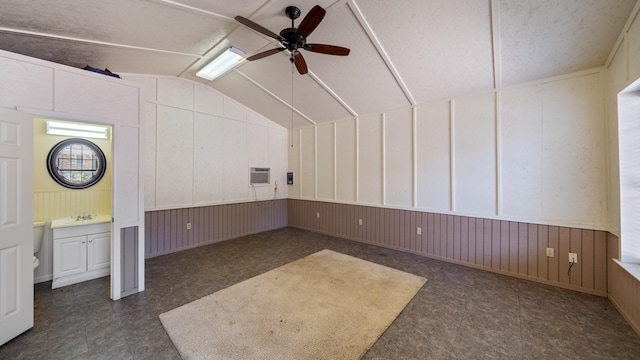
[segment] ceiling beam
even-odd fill
[[[314,73],[312,71],[308,71],[308,75],[322,88],[330,95],[348,111],[352,116],[357,117],[358,115],[342,98],[338,95],[327,85]]]
[[[501,56],[500,33],[500,22],[499,11],[497,1],[491,0],[490,3],[490,23],[492,35],[492,49],[494,76],[494,89],[498,89],[502,87],[501,70]]]
[[[400,87],[408,101],[413,106],[418,105],[393,63],[386,52],[361,11],[354,0],[349,0],[347,3],[352,12],[369,38],[373,45]]]
[[[66,40],[70,41],[94,44],[99,45],[145,51],[193,57],[198,59],[202,56],[199,54],[187,53],[161,49],[136,46],[124,44],[100,41],[66,36],[52,34],[32,31],[0,27],[0,32],[9,32],[19,34],[28,35],[52,39]]]
[[[200,14],[203,14],[213,18],[231,23],[236,21],[233,18],[223,15],[209,11],[182,3],[177,1],[169,0],[150,0],[150,1],[176,8]]]
[[[242,72],[238,69],[234,69],[233,72],[241,76],[263,91],[270,96],[275,99],[306,120],[312,125],[316,125],[318,124],[306,115],[301,112],[292,105],[258,83],[247,75]]]

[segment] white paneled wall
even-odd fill
[[[125,78],[144,85],[146,105],[145,148],[145,210],[157,210],[271,199],[287,197],[286,177],[288,140],[286,130],[280,126],[208,87],[191,81],[177,78],[136,75],[125,75]],[[271,167],[271,186],[256,186],[255,191],[249,184],[249,167]],[[274,193],[274,184],[278,181],[278,190]]]
[[[299,176],[301,183],[301,191],[302,197],[309,198],[316,198],[316,127],[307,128],[301,129],[301,172]]]
[[[444,101],[423,106],[417,109],[416,129],[417,177],[418,181],[416,189],[417,193],[417,207],[439,212],[446,212],[451,210],[451,185],[450,178],[447,174],[451,174],[451,152],[450,102]]]
[[[223,127],[224,138],[223,141],[223,152],[222,173],[224,174],[223,185],[225,200],[232,201],[240,201],[245,200],[248,193],[248,156],[246,135],[247,131],[247,124],[243,122],[233,120],[225,119]]]
[[[543,151],[542,127],[543,125],[542,86],[530,86],[506,90],[500,93],[501,118],[500,125],[500,156],[501,176],[499,181],[501,185],[501,198],[506,201],[501,201],[500,208],[503,213],[516,218],[542,218],[542,197]]]
[[[160,207],[179,206],[189,206],[193,201],[194,155],[194,115],[193,111],[161,105],[157,105],[156,139],[156,206]]]
[[[354,142],[357,144],[357,123],[355,119],[341,122],[335,124],[336,148],[335,161],[336,189],[335,187],[336,200],[346,202],[355,202],[357,197],[357,191],[356,187],[357,179],[357,146],[353,146]]]
[[[603,205],[603,196],[606,192],[606,132],[601,74],[597,73],[543,85],[543,149],[542,204],[544,217],[551,219],[558,219],[569,224],[581,222],[591,218],[595,222],[591,226],[606,225],[606,215],[607,207]],[[559,201],[559,199],[570,199],[570,201]]]
[[[358,168],[358,181],[355,185],[358,190],[358,202],[365,204],[383,204],[384,172],[384,154],[385,146],[383,134],[384,132],[384,121],[381,115],[375,115],[373,116],[367,116],[359,119],[358,150],[359,157]]]
[[[497,187],[496,174],[496,125],[495,94],[489,93],[459,98],[454,101],[453,132],[453,158],[454,210],[466,214],[480,215],[484,216],[496,214]]]
[[[586,71],[485,93],[474,94],[453,99],[327,124],[293,130],[294,148],[290,150],[289,169],[303,174],[296,174],[303,184],[291,188],[290,198],[320,200],[406,209],[415,209],[441,213],[595,229],[607,229],[607,192],[606,167],[607,141],[601,69]]]
[[[335,171],[335,145],[336,141],[334,131],[335,123],[325,123],[317,127],[318,145],[317,165],[318,177],[318,198],[331,201],[335,198],[335,183],[334,179]]]
[[[412,153],[413,140],[412,129],[412,116],[411,109],[404,109],[385,114],[384,120],[385,128],[384,134],[385,148],[384,168],[385,186],[385,204],[402,207],[412,207],[413,158]]]
[[[222,159],[224,146],[224,133],[218,129],[224,129],[224,118],[206,114],[196,113],[194,137],[194,142],[199,146],[195,149],[194,156],[194,204],[203,204],[215,202],[221,202],[224,200],[223,181],[223,172],[216,167],[210,165],[212,159]]]
[[[634,246],[638,244],[638,239],[634,237],[625,238],[625,232],[621,233],[621,205],[625,206],[625,201],[621,201],[620,183],[621,179],[620,172],[627,173],[630,168],[624,168],[624,155],[622,163],[619,154],[620,150],[619,133],[624,131],[624,126],[630,122],[637,122],[637,118],[629,117],[633,102],[629,102],[629,96],[636,96],[632,93],[640,90],[640,15],[640,2],[637,3],[610,56],[606,65],[605,79],[606,91],[605,95],[606,105],[608,156],[608,190],[610,202],[608,211],[609,231],[618,236],[609,236],[609,259],[621,259],[621,252],[627,244]],[[636,332],[640,334],[640,282],[634,273],[637,268],[637,264],[625,264],[612,260],[608,260],[608,286],[609,298]],[[622,220],[633,222],[633,217]],[[580,129],[581,134],[585,133],[585,129]],[[619,96],[625,99],[619,102]],[[625,198],[627,205],[630,198]]]

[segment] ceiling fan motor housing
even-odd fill
[[[296,28],[286,28],[281,31],[279,35],[285,39],[286,43],[283,43],[289,51],[293,51],[304,47],[306,43],[306,39],[300,35],[296,35]]]

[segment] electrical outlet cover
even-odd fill
[[[577,253],[569,253],[569,262],[572,263],[577,263],[578,261]]]
[[[554,248],[546,248],[546,256],[549,257],[554,257]]]

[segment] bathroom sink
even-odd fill
[[[79,219],[76,217],[69,217],[57,219],[52,220],[51,225],[51,229],[67,227],[77,226],[110,222],[111,222],[111,215],[96,215],[89,219]]]

